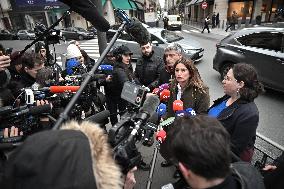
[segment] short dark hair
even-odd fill
[[[209,180],[216,178],[225,178],[230,172],[230,164],[231,160],[230,151],[230,137],[227,131],[217,119],[206,115],[199,115],[195,116],[188,116],[180,117],[176,119],[173,126],[168,133],[167,139],[170,139],[171,141],[169,145],[174,155],[174,162],[179,162],[183,163],[186,167],[196,174],[205,178]]]
[[[26,67],[30,69],[31,69],[38,65],[44,64],[44,62],[38,57],[37,57],[35,53],[26,52],[23,56],[22,60],[23,68],[24,69]]]
[[[245,100],[252,101],[260,94],[264,91],[263,85],[261,83],[258,79],[258,75],[257,72],[253,66],[249,64],[243,63],[237,63],[239,64],[235,64],[232,68],[233,74],[235,79],[239,82],[243,81],[244,83],[244,87],[241,88],[239,92],[240,96],[240,98]]]

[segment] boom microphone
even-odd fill
[[[100,65],[98,68],[98,70],[107,71],[112,71],[113,70],[113,66],[109,65]]]
[[[156,109],[158,106],[160,102],[159,98],[155,95],[151,95],[153,96],[150,96],[146,98],[144,103],[141,109],[140,108],[140,112],[137,116],[137,118],[143,120],[143,121],[149,118],[150,117],[155,113]]]
[[[135,41],[141,45],[145,45],[149,42],[151,41],[151,36],[149,32],[148,31],[137,18],[132,18],[130,19],[126,13],[122,10],[121,11],[120,9],[116,11],[116,15],[121,21],[125,21],[127,23],[126,28],[127,33],[131,35],[134,39]]]
[[[34,115],[39,115],[45,113],[50,113],[52,108],[50,104],[45,104],[45,105],[30,107],[29,109],[27,106],[23,106],[26,108],[20,108],[21,110],[16,112],[9,115],[7,116],[11,117],[20,116],[25,114]]]
[[[73,10],[79,14],[87,20],[98,30],[102,32],[105,32],[109,30],[110,26],[109,22],[101,15],[97,9],[97,8],[92,0],[58,0],[60,1],[67,5]],[[97,1],[100,3],[101,3],[101,1]]]
[[[80,86],[52,86],[48,87],[45,87],[41,89],[38,89],[44,91],[49,91],[51,93],[62,93],[77,92],[79,90]]]

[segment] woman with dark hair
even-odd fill
[[[259,119],[259,112],[254,100],[263,90],[263,85],[259,82],[257,73],[253,66],[244,63],[236,64],[229,70],[222,82],[225,96],[214,101],[214,103],[208,111],[209,115],[217,118],[227,130],[231,136],[231,149],[233,153],[238,156],[244,161],[250,162],[252,158],[254,150],[254,146],[256,135],[256,130],[258,125]]]
[[[166,117],[174,117],[175,113],[173,109],[173,102],[176,100],[182,100],[184,109],[189,108],[193,108],[196,112],[198,114],[202,113],[206,113],[210,103],[209,90],[202,80],[198,71],[198,70],[193,63],[193,61],[186,59],[182,59],[176,62],[174,66],[175,78],[171,83],[171,92],[170,97],[168,103],[168,109]]]
[[[175,78],[170,85],[171,91],[169,101],[168,101],[166,118],[172,117],[176,116],[173,108],[173,104],[175,100],[181,100],[183,103],[183,109],[191,108],[195,110],[197,114],[202,114],[202,113],[206,114],[207,110],[209,107],[210,100],[209,91],[208,87],[204,84],[197,69],[191,60],[186,59],[182,59],[177,61],[174,66]],[[170,151],[167,147],[167,143],[170,143],[170,141],[166,139],[164,143],[162,143],[160,151],[161,155],[167,160],[161,163],[161,167],[167,167],[173,164],[169,161],[171,159],[172,155]],[[179,173],[177,170],[174,174],[174,177],[177,178],[179,177]],[[165,130],[170,132],[172,126],[168,127],[170,128],[165,128]]]

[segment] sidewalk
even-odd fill
[[[227,32],[226,33],[224,29],[220,28],[210,28],[210,33],[217,35],[226,36],[230,34],[230,31]],[[201,26],[186,24],[184,22],[183,27],[183,29],[189,29],[187,30],[194,29],[200,31],[201,34],[202,28]],[[206,30],[205,29],[204,34],[206,34],[209,32]]]

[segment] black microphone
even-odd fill
[[[110,112],[107,110],[103,110],[105,111],[102,111],[98,113],[96,113],[96,114],[86,118],[85,121],[89,121],[94,123],[103,124],[104,124],[106,119],[110,116]]]
[[[101,15],[97,9],[97,8],[92,0],[58,0],[60,1],[67,5],[73,10],[82,16],[87,20],[98,30],[102,32],[105,32],[109,30],[110,26],[109,22]],[[101,3],[101,1],[98,2]]]
[[[149,42],[151,41],[151,36],[147,29],[146,29],[138,19],[134,17],[130,19],[126,13],[122,10],[118,9],[120,10],[116,10],[116,15],[121,21],[125,21],[127,23],[126,28],[127,33],[131,35],[134,39],[135,41],[141,45],[145,45]]]
[[[27,107],[23,106],[25,107],[19,109],[20,111],[15,112],[9,115],[9,117],[11,117],[20,116],[25,114],[34,115],[39,115],[45,113],[50,113],[52,108],[50,104],[47,104],[43,105],[31,107],[30,108],[26,106]]]

